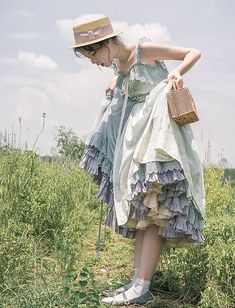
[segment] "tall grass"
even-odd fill
[[[97,227],[100,203],[96,197],[97,187],[88,174],[73,164],[55,162],[51,163],[40,161],[36,154],[30,151],[23,152],[4,146],[0,151],[0,307],[4,307],[101,307],[100,292],[114,281],[123,281],[123,276],[118,277],[118,272],[123,265],[125,270],[134,261],[127,256],[132,256],[133,248],[133,240],[122,240],[108,229],[106,243],[102,245],[101,258],[97,263],[94,252],[94,234],[90,231]],[[156,295],[156,300],[145,307],[174,307],[227,308],[234,307],[235,264],[234,243],[234,215],[235,209],[234,190],[229,181],[224,179],[224,170],[212,165],[205,169],[206,207],[206,226],[203,232],[205,243],[189,249],[163,248],[160,260],[151,284],[151,292]],[[159,299],[158,294],[165,294],[169,298],[174,297],[174,304],[167,304]],[[110,277],[99,280],[95,278],[104,274],[106,254]],[[115,270],[115,275],[111,275]]]
[[[98,200],[94,197],[96,188],[88,176],[72,165],[53,163],[55,164],[42,163],[33,152],[21,153],[20,150],[5,147],[0,150],[0,218],[0,306],[7,307],[56,307],[65,307],[74,304],[75,289],[70,288],[72,282],[74,288],[74,278],[78,272],[79,259],[84,250],[83,241],[86,236],[90,226],[97,217]]]

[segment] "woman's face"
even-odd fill
[[[89,59],[90,59],[93,64],[100,65],[106,67],[110,67],[112,64],[113,56],[112,58],[112,53],[109,47],[109,44],[105,44],[104,46],[97,50],[93,51],[88,51],[81,48],[80,51],[83,55]]]

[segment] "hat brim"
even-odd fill
[[[89,43],[87,42],[79,44],[73,45],[74,46],[69,46],[66,48],[73,48],[85,46],[100,42],[101,41],[102,41],[109,38],[122,34],[124,32],[115,32],[109,35],[103,36],[105,37],[94,39],[96,40],[89,41]]]

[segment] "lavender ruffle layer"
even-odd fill
[[[151,191],[152,183],[156,181],[163,185],[161,193],[156,194],[157,201],[161,203],[171,211],[172,217],[168,220],[170,225],[163,228],[162,237],[166,240],[177,242],[193,242],[200,243],[205,240],[199,231],[205,226],[201,215],[197,210],[192,201],[187,198],[187,190],[188,186],[183,171],[178,161],[175,160],[171,162],[153,162],[142,165],[134,176],[134,181],[131,186],[132,193],[127,197],[130,207],[130,211],[129,218],[140,220],[145,220],[150,209],[143,204],[144,197],[144,193]],[[113,187],[109,174],[105,174],[102,168],[104,162],[112,168],[112,163],[94,146],[87,145],[80,163],[80,166],[92,175],[94,180],[99,186],[97,197],[104,202],[108,204],[105,224],[114,228],[115,232],[119,233],[128,238],[135,238],[136,234],[136,229],[118,226],[116,218],[113,217],[114,213]]]

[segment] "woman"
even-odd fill
[[[204,241],[201,231],[204,226],[205,204],[205,194],[202,167],[190,125],[178,126],[173,120],[169,113],[166,97],[166,93],[174,86],[179,88],[183,87],[182,75],[188,71],[198,60],[202,56],[197,49],[162,45],[148,40],[144,38],[140,38],[137,44],[122,42],[114,31],[108,17],[104,17],[90,22],[81,24],[73,28],[75,40],[74,51],[78,57],[85,56],[94,64],[114,68],[116,77],[107,90],[107,95],[92,130],[85,140],[86,147],[79,165],[92,175],[99,187],[98,198],[108,205],[105,224],[111,227],[118,233],[128,238],[135,238],[134,276],[131,282],[122,287],[110,292],[104,291],[103,303],[119,305],[127,304],[142,304],[148,301],[152,296],[148,289],[156,266],[159,259],[161,247],[191,247]],[[183,62],[169,73],[163,60],[180,60]]]

